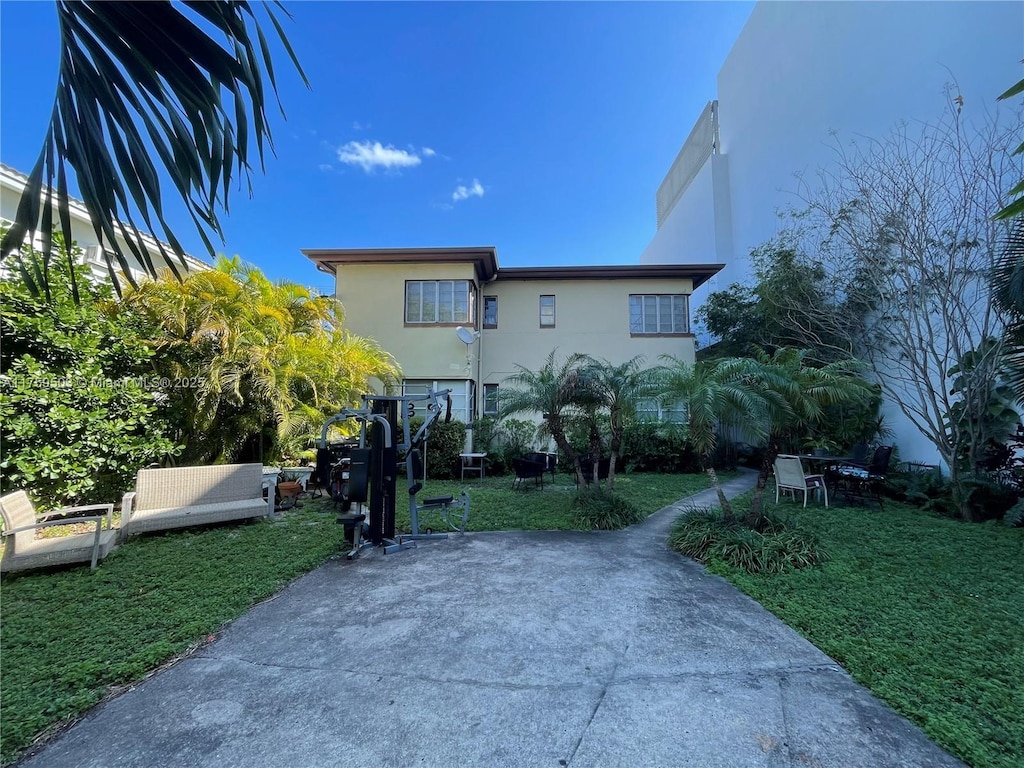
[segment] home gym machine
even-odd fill
[[[329,427],[336,422],[355,419],[360,425],[358,448],[351,449],[346,480],[342,490],[332,493],[335,501],[344,504],[337,523],[345,525],[346,538],[352,547],[347,557],[352,560],[367,546],[381,546],[385,554],[416,546],[417,539],[447,538],[448,534],[420,529],[420,514],[429,511],[438,512],[443,522],[454,531],[463,532],[468,521],[470,501],[464,491],[456,501],[452,496],[428,498],[419,503],[416,498],[423,485],[424,468],[422,449],[434,424],[444,408],[446,422],[451,418],[450,389],[429,392],[423,395],[362,395],[363,408],[343,410],[326,421],[322,427],[317,460],[318,472],[325,472],[329,456],[327,437]],[[411,533],[395,536],[396,489],[398,469],[397,450],[403,450],[409,501]],[[417,405],[425,405],[424,424],[412,435],[409,422],[416,414]]]

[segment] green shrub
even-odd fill
[[[572,502],[574,519],[579,527],[600,530],[617,530],[647,519],[645,513],[630,502],[620,496],[597,487],[592,486],[577,493]]]
[[[1004,525],[1014,527],[1024,527],[1024,499],[1021,499],[1012,507],[1007,511],[1003,518]]]
[[[703,563],[719,561],[752,573],[779,573],[815,565],[828,558],[814,534],[767,515],[758,530],[750,529],[737,520],[724,520],[720,512],[703,509],[682,515],[673,523],[668,542],[671,549]]]
[[[700,468],[698,458],[686,440],[687,431],[685,425],[669,423],[635,420],[626,425],[620,450],[627,471],[672,473],[677,472],[699,472]]]
[[[454,419],[446,424],[442,419],[435,422],[431,429],[427,444],[427,471],[429,479],[448,479],[456,477],[460,461],[459,455],[465,450],[466,427],[464,423]]]
[[[151,374],[153,354],[130,321],[107,312],[112,298],[109,286],[92,286],[84,276],[79,277],[80,303],[74,301],[67,272],[51,266],[51,297],[33,296],[17,278],[0,282],[0,374],[0,440],[3,446],[1,492],[26,488],[42,506],[116,501],[131,485],[136,471],[180,450],[167,436],[171,430],[159,411],[153,390],[160,385]]]

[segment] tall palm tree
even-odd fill
[[[689,440],[716,492],[724,515],[728,520],[733,517],[732,509],[720,486],[712,461],[717,445],[717,431],[720,426],[736,426],[745,431],[752,439],[759,440],[767,435],[767,415],[772,406],[760,388],[746,374],[746,362],[741,359],[730,358],[697,361],[694,365],[668,354],[660,358],[666,362],[658,371],[659,387],[663,403],[683,406],[686,412]]]
[[[120,236],[146,273],[155,277],[161,265],[180,278],[178,266],[185,267],[184,251],[165,218],[161,177],[169,178],[210,253],[214,253],[211,234],[224,239],[218,213],[228,209],[228,194],[236,176],[249,187],[253,149],[262,169],[266,149],[274,149],[265,107],[270,93],[277,97],[277,83],[268,43],[256,14],[261,8],[303,80],[309,86],[271,4],[235,0],[168,2],[98,2],[94,0],[57,0],[61,56],[55,102],[42,150],[24,188],[13,225],[0,242],[0,262],[15,253],[29,232],[41,231],[44,246],[41,266],[18,259],[18,267],[29,289],[48,295],[51,233],[58,228],[70,234],[68,167],[74,172],[79,190],[105,254],[112,283],[119,291],[118,270],[134,285],[127,255],[118,241]],[[167,240],[154,255],[140,245],[143,231]],[[64,257],[71,263],[71,250],[64,248]]]
[[[609,452],[610,456],[607,488],[609,492],[614,491],[615,466],[621,447],[626,423],[636,415],[637,406],[641,400],[654,397],[658,389],[656,377],[653,370],[644,368],[643,356],[637,356],[628,361],[617,365],[602,359],[590,359],[586,371],[590,386],[596,394],[597,400],[608,412],[610,429]]]
[[[1004,359],[1007,371],[1007,383],[1014,388],[1018,402],[1024,404],[1024,215],[1021,215],[1013,224],[1004,249],[995,266],[991,281],[992,292],[994,301],[1004,313]]]
[[[583,482],[579,456],[571,446],[566,436],[567,421],[579,412],[581,398],[585,392],[586,380],[583,372],[589,359],[583,354],[573,354],[560,363],[556,360],[556,348],[548,354],[543,365],[536,372],[517,364],[518,372],[505,380],[512,386],[501,391],[500,418],[523,413],[540,413],[543,420],[542,428],[550,435],[561,452],[572,463],[578,482]]]

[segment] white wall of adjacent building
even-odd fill
[[[885,137],[900,121],[933,121],[940,117],[952,95],[962,95],[964,118],[995,114],[1000,108],[996,97],[1021,77],[1020,61],[1024,56],[1024,2],[762,2],[757,5],[718,74],[717,93],[706,96],[718,101],[716,140],[712,152],[666,216],[641,257],[641,264],[716,261],[727,266],[692,297],[691,311],[696,311],[708,294],[750,277],[749,250],[771,239],[783,227],[779,212],[802,208],[799,174],[813,187],[818,170],[833,163],[836,141],[846,142],[857,137]],[[937,454],[929,442],[890,404],[885,416],[895,430],[903,459],[937,462]],[[699,344],[710,339],[697,328]],[[699,131],[703,114],[694,116]]]

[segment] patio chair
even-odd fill
[[[775,461],[774,467],[776,482],[776,503],[779,502],[781,491],[786,490],[795,492],[800,490],[803,494],[803,505],[806,509],[808,493],[821,490],[823,494],[825,508],[829,507],[828,492],[823,474],[808,475],[804,473],[800,458],[792,455],[778,455]]]
[[[523,481],[531,478],[535,480],[535,485],[539,484],[543,490],[543,477],[545,470],[545,464],[522,458],[513,458],[512,463],[515,476],[512,486],[513,491],[518,483],[521,489]]]
[[[84,562],[91,562],[91,569],[95,569],[99,560],[106,556],[116,544],[117,531],[112,529],[113,504],[105,504],[69,507],[42,514],[36,514],[33,504],[25,491],[15,491],[0,497],[0,514],[3,520],[4,529],[1,534],[5,544],[0,566],[0,573]],[[35,532],[42,528],[81,523],[95,523],[94,532],[47,538],[36,538]],[[47,520],[53,516],[88,511],[103,511],[103,515]]]
[[[876,448],[869,463],[864,464],[845,462],[829,467],[826,476],[835,489],[834,493],[841,493],[849,500],[874,498],[882,509],[883,505],[881,491],[884,487],[893,449],[893,446],[883,446]]]

